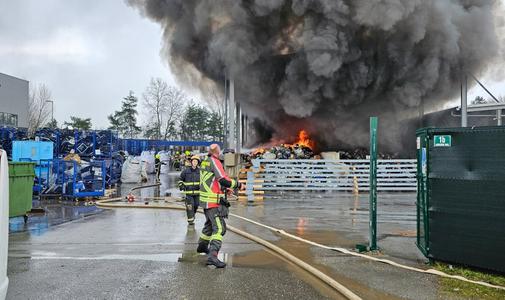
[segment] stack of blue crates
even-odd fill
[[[5,127],[0,127],[0,147],[6,151],[9,158],[12,158],[12,145],[13,141],[18,140],[23,140],[27,139],[28,134],[27,129],[23,128]]]
[[[35,173],[36,176],[33,188],[35,193],[40,193],[49,186],[51,171],[50,165],[53,158],[53,142],[33,141],[27,140],[25,141],[12,141],[12,160],[17,162],[22,161],[36,162]]]
[[[106,182],[107,186],[113,186],[119,182],[121,175],[123,161],[123,157],[118,154],[120,146],[120,141],[117,132],[109,130],[92,130],[88,131],[63,129],[51,129],[46,128],[37,130],[36,137],[42,140],[51,140],[54,144],[54,158],[62,158],[72,150],[84,160],[87,161],[104,160],[106,165]]]

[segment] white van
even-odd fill
[[[6,296],[8,287],[7,268],[8,244],[8,235],[9,213],[9,179],[7,155],[4,150],[0,150],[0,300],[4,300]]]

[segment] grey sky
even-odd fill
[[[107,127],[107,115],[119,108],[121,99],[132,89],[139,98],[151,77],[161,77],[173,84],[173,79],[166,63],[160,58],[161,32],[159,26],[140,16],[137,11],[128,6],[121,0],[43,0],[0,0],[0,72],[23,78],[33,83],[44,83],[51,89],[55,104],[55,117],[60,123],[73,115],[84,117],[91,117],[96,127]]]
[[[33,83],[44,83],[51,89],[55,105],[55,116],[60,124],[72,115],[92,118],[94,126],[101,128],[108,125],[106,117],[120,106],[121,99],[132,89],[140,98],[151,77],[161,77],[174,85],[174,80],[166,62],[159,55],[161,47],[161,31],[159,26],[140,16],[138,12],[125,4],[122,0],[0,0],[0,72],[23,78]],[[497,96],[505,94],[505,85],[489,78],[481,78]],[[470,100],[478,94],[485,95],[479,87],[470,93]],[[185,91],[191,93],[195,91]]]

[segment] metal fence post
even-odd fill
[[[255,171],[253,167],[253,171],[249,171],[247,172],[246,189],[247,201],[249,202],[253,202],[255,198],[254,192],[253,187],[254,189],[254,185]]]
[[[369,224],[370,236],[369,251],[377,250],[377,208],[377,137],[378,117],[370,117],[370,197]]]

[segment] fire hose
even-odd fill
[[[335,290],[348,299],[357,300],[362,298],[357,295],[343,285],[314,267],[305,262],[272,243],[237,228],[228,225],[227,229],[235,233],[261,245],[273,251],[279,255],[284,259],[296,265],[314,276]],[[96,202],[97,207],[106,208],[139,208],[162,209],[166,209],[185,210],[185,207],[178,205],[152,205],[130,204],[113,204],[110,202],[116,202],[124,199],[120,197],[111,199],[101,200]]]
[[[365,254],[359,253],[343,248],[326,246],[300,237],[289,233],[281,229],[275,228],[247,218],[231,213],[230,216],[270,230],[276,233],[304,243],[324,249],[335,251],[345,254],[370,260],[386,264],[411,271],[453,279],[497,289],[505,290],[505,286],[494,285],[486,282],[473,280],[457,275],[452,275],[433,269],[426,270],[405,265],[390,260],[373,257]],[[284,258],[310,273],[336,290],[349,299],[360,299],[358,296],[333,279],[315,268],[304,262],[282,249],[267,241],[243,231],[231,226],[227,226],[231,231],[260,244],[272,250]],[[117,202],[123,198],[113,198],[111,199],[97,201],[96,204],[98,207],[109,208],[141,208],[170,209],[185,210],[184,207],[176,205],[169,206],[165,205],[125,205],[111,204],[111,202]],[[177,199],[172,197],[173,201]]]

